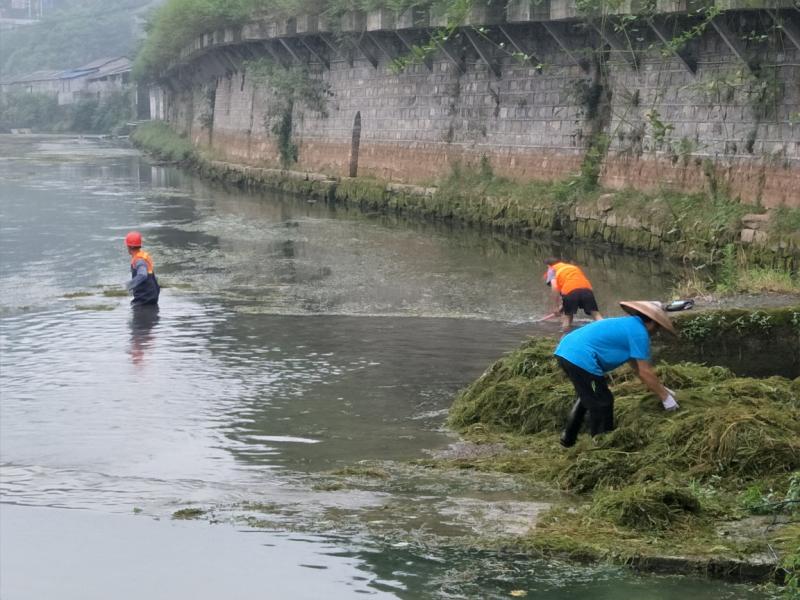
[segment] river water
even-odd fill
[[[0,136],[0,494],[0,596],[5,600],[39,599],[244,598],[507,598],[515,590],[536,598],[761,598],[763,593],[746,587],[680,577],[640,577],[613,567],[587,568],[467,548],[463,541],[475,533],[501,535],[524,532],[548,500],[499,475],[432,474],[407,462],[456,441],[442,426],[453,394],[528,335],[555,332],[556,323],[532,323],[548,311],[540,277],[544,255],[563,253],[584,263],[603,308],[614,313],[614,299],[662,298],[672,284],[670,265],[586,248],[563,248],[349,210],[274,194],[257,195],[210,186],[170,167],[151,165],[133,149],[90,138]],[[122,236],[134,227],[142,231],[163,288],[159,311],[132,311],[121,291],[130,274]]]

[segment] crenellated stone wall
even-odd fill
[[[417,64],[397,73],[388,54],[327,49],[323,62],[307,54],[310,73],[330,86],[324,114],[296,104],[293,115],[293,140],[300,152],[293,168],[347,177],[355,166],[357,175],[409,183],[431,183],[450,173],[454,164],[475,165],[487,160],[495,173],[518,179],[557,180],[579,172],[591,133],[601,133],[610,145],[601,165],[600,182],[607,187],[653,189],[665,186],[685,190],[719,189],[752,204],[800,206],[800,49],[786,40],[760,48],[751,45],[748,56],[758,55],[759,65],[755,70],[710,26],[692,45],[692,69],[681,55],[665,55],[653,31],[643,31],[634,57],[611,46],[602,67],[592,63],[590,50],[602,42],[591,28],[572,22],[547,24],[559,37],[548,35],[539,22],[505,24],[518,46],[535,49],[536,64],[522,62],[493,47],[490,61],[463,38],[446,53],[435,53],[428,64]],[[166,74],[162,90],[156,94],[154,114],[160,114],[199,145],[211,148],[218,159],[274,168],[280,161],[275,139],[265,120],[275,99],[248,75],[245,59],[276,58],[276,50],[255,42],[246,32],[220,37],[222,45],[198,49]],[[402,50],[393,32],[374,31],[375,48]],[[604,90],[606,106],[594,107],[591,92],[599,84]],[[390,26],[374,17],[359,26]],[[354,131],[361,131],[356,145]]]

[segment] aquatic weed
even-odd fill
[[[207,511],[203,510],[203,509],[190,507],[178,510],[172,513],[171,518],[175,520],[185,520],[196,519],[201,517],[206,514]]]
[[[627,486],[621,490],[604,491],[596,495],[592,503],[591,514],[608,518],[616,524],[634,529],[662,530],[691,515],[700,514],[700,503],[690,489],[662,483],[648,484]]]

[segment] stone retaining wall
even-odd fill
[[[558,35],[559,43],[537,22],[503,24],[518,45],[534,50],[537,65],[522,63],[495,48],[489,62],[463,39],[451,48],[463,65],[440,53],[399,73],[392,66],[389,55],[364,55],[342,43],[341,53],[317,46],[327,65],[306,53],[311,74],[330,86],[325,115],[296,105],[293,117],[293,139],[299,149],[298,168],[347,177],[353,164],[359,174],[402,182],[430,183],[449,173],[453,165],[488,161],[496,173],[518,179],[558,180],[579,171],[593,125],[591,99],[586,98],[594,80],[581,58],[601,42],[589,26],[555,22],[546,25]],[[624,53],[612,51],[602,81],[611,95],[609,112],[601,129],[611,144],[601,168],[601,184],[611,187],[653,189],[665,186],[686,190],[721,189],[754,204],[800,206],[800,60],[800,49],[781,37],[780,51],[751,44],[748,52],[760,61],[761,80],[711,27],[691,45],[697,68],[693,73],[679,55],[665,56],[653,31],[642,29],[635,67]],[[254,165],[278,167],[279,155],[269,124],[271,95],[249,77],[243,56],[275,59],[276,49],[266,50],[267,41],[280,34],[299,36],[295,26],[263,25],[204,39],[165,75],[164,88],[155,94],[153,104],[163,117],[224,159]],[[384,29],[400,22],[374,17],[360,25],[359,36],[372,36],[376,47],[401,55],[398,34]],[[776,91],[763,104],[764,72]],[[359,149],[355,161],[353,139],[356,121],[360,123]],[[742,13],[741,20],[754,19],[752,12]]]

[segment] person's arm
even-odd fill
[[[642,382],[660,399],[665,409],[672,410],[678,407],[677,403],[671,391],[661,383],[650,362],[646,360],[631,359],[630,364],[633,369]]]
[[[140,260],[135,263],[136,272],[135,276],[126,284],[127,290],[132,290],[143,283],[147,279],[148,275],[147,268],[147,264],[144,260]]]
[[[633,369],[642,382],[662,401],[666,398],[669,392],[661,383],[657,375],[653,369],[649,361],[634,359],[630,361]]]
[[[555,278],[550,283],[551,292],[550,292],[552,304],[554,312],[560,312],[562,308],[562,297],[560,292],[556,284]]]

